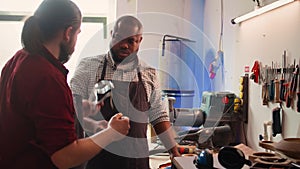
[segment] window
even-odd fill
[[[0,43],[3,45],[0,45],[0,67],[1,71],[6,62],[14,55],[17,50],[21,49],[21,33],[24,22],[23,21],[27,16],[31,16],[38,6],[43,0],[0,0],[0,38],[1,36]],[[83,22],[81,28],[82,32],[79,34],[75,52],[74,52],[70,61],[66,65],[70,72],[68,76],[69,78],[72,77],[78,62],[81,57],[85,57],[85,53],[88,55],[93,53],[89,52],[82,53],[82,50],[85,49],[87,43],[92,43],[90,39],[95,39],[94,36],[98,36],[95,38],[100,40],[95,42],[104,41],[107,37],[107,30],[106,26],[108,21],[107,20],[112,14],[115,10],[111,10],[114,5],[114,1],[108,0],[73,0],[73,2],[77,4],[81,10],[83,15]],[[99,44],[99,49],[94,49],[95,51],[99,52],[103,52],[106,50],[106,46]]]

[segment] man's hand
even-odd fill
[[[181,155],[178,150],[177,144],[176,146],[175,146],[169,150],[170,158],[172,161],[174,157],[180,157]]]
[[[84,130],[89,132],[92,133],[96,133],[107,128],[108,124],[109,123],[105,120],[103,120],[97,121],[89,117],[83,117],[83,126]]]
[[[130,127],[129,122],[129,118],[124,116],[123,115],[122,113],[118,113],[112,117],[108,123],[108,129],[111,130],[112,130],[112,137],[113,141],[117,141],[122,139],[128,134]]]
[[[95,134],[90,137],[92,141],[98,145],[98,146],[103,148],[112,143],[113,142],[120,140],[124,138],[125,138],[129,131],[130,127],[129,122],[129,118],[122,115],[122,113],[117,113],[119,114],[116,114],[109,120],[107,128]]]
[[[104,103],[103,102],[98,104],[96,104],[88,100],[82,100],[82,105],[83,115],[84,117],[93,116],[97,114],[100,110]]]
[[[99,120],[101,121],[97,121],[95,122],[96,126],[95,132],[98,132],[108,127],[108,122],[105,120]]]

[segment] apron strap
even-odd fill
[[[141,73],[139,65],[137,68],[138,80],[140,82],[142,82],[142,78]]]
[[[106,56],[105,58],[103,68],[101,76],[101,80],[104,80],[106,72],[107,62],[108,62]]]
[[[104,80],[106,72],[107,62],[107,58],[105,57],[103,66],[101,74],[101,77],[99,77],[100,71],[100,65],[99,63],[98,69],[96,75],[96,79],[95,80],[97,83],[101,81],[102,80]]]

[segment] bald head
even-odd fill
[[[111,32],[112,38],[110,45],[110,50],[113,58],[116,63],[119,63],[129,56],[135,56],[137,53],[139,49],[140,44],[143,38],[142,37],[142,25],[140,21],[136,18],[135,17],[126,15],[119,18],[116,22],[113,31]]]
[[[116,22],[114,28],[112,32],[112,36],[113,35],[116,33],[120,34],[121,35],[125,38],[125,37],[129,37],[131,36],[140,34],[141,35],[143,31],[143,27],[140,21],[136,18],[132,16],[127,15],[119,18]]]

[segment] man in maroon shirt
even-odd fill
[[[124,138],[129,129],[129,119],[125,117],[120,113],[114,116],[109,122],[108,127],[104,130],[88,138],[81,139],[77,139],[74,122],[75,111],[73,105],[72,95],[66,79],[68,71],[63,64],[69,60],[69,57],[74,51],[82,19],[80,10],[74,3],[69,0],[44,0],[34,14],[25,21],[22,33],[22,43],[24,48],[20,50],[7,62],[2,71],[0,81],[0,168],[15,169],[38,169],[69,168],[77,166],[90,159],[102,150],[104,147],[113,142]]]

